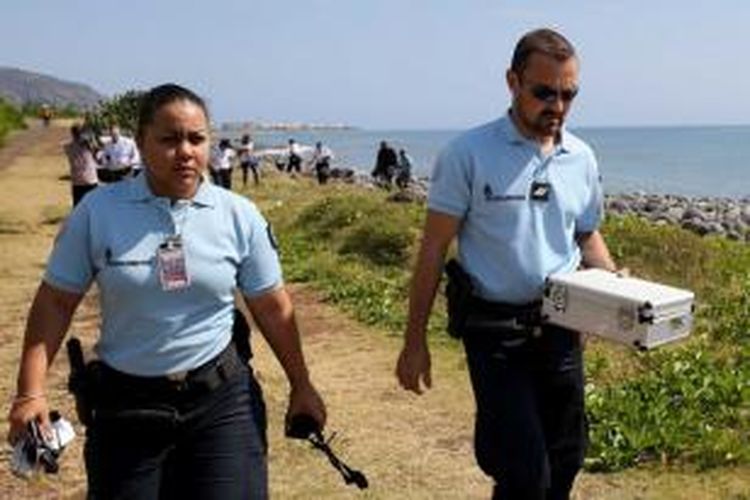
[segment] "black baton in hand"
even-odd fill
[[[328,440],[324,438],[319,425],[311,416],[304,414],[292,416],[286,426],[286,436],[290,438],[308,440],[315,449],[319,450],[325,454],[329,461],[341,474],[346,484],[354,484],[360,489],[367,489],[369,484],[364,474],[360,471],[351,468],[344,463],[338,458],[330,447],[330,443],[335,436],[335,432]]]

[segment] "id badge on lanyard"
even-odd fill
[[[190,280],[186,264],[186,258],[181,237],[178,235],[168,237],[159,247],[157,251],[157,257],[160,283],[164,291],[173,291],[187,288],[190,284]]]

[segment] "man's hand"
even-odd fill
[[[411,391],[417,394],[422,394],[422,384],[426,388],[431,388],[431,358],[426,342],[410,343],[406,342],[399,356],[396,369],[396,375],[401,386],[406,390]]]

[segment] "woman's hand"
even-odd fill
[[[31,399],[22,399],[22,397],[13,402],[8,418],[10,426],[7,438],[7,440],[12,447],[23,437],[27,430],[28,423],[35,420],[40,423],[41,428],[45,434],[49,434],[50,425],[48,404],[44,396],[35,397]]]

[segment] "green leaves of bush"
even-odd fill
[[[304,210],[299,217],[296,226],[312,239],[325,242],[341,255],[353,255],[379,266],[393,266],[406,268],[410,260],[415,234],[415,230],[411,215],[405,207],[384,201],[370,196],[358,195],[349,195],[335,198],[326,198]]]
[[[648,360],[650,371],[644,376],[615,386],[600,388],[593,383],[587,386],[586,397],[590,426],[591,445],[587,462],[588,470],[617,470],[650,460],[690,462],[703,468],[750,460],[750,450],[747,446],[748,432],[747,406],[750,401],[749,386],[750,368],[734,360],[722,360],[708,353],[705,346],[690,346],[679,350],[643,354]]]
[[[15,107],[1,98],[0,99],[0,146],[2,146],[6,135],[12,130],[24,128],[23,116],[20,110]]]

